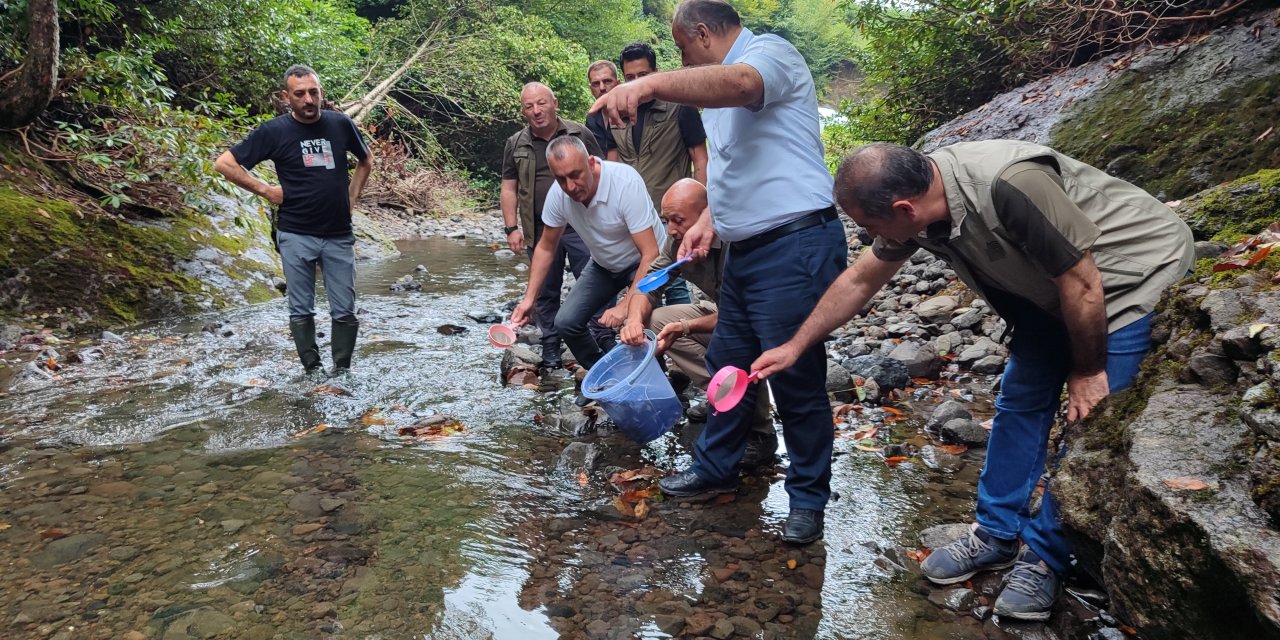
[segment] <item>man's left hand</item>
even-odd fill
[[[1075,423],[1084,419],[1097,404],[1109,394],[1109,384],[1105,370],[1090,374],[1080,374],[1072,373],[1067,381],[1068,393],[1068,402],[1067,417],[1068,423]]]
[[[614,329],[621,327],[627,318],[628,312],[624,298],[623,303],[610,308],[603,313],[599,323],[606,327]]]
[[[636,321],[628,321],[622,327],[619,333],[619,336],[622,343],[634,346],[643,344],[646,338],[644,331],[645,327],[643,323]]]

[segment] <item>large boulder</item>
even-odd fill
[[[1017,88],[925,135],[919,144],[926,152],[954,142],[999,138],[1025,140],[1044,144],[1127,180],[1165,199],[1181,198],[1264,167],[1280,167],[1280,148],[1271,137],[1262,137],[1277,120],[1280,106],[1273,97],[1280,93],[1280,31],[1271,9],[1249,16],[1202,39],[1138,52],[1123,52]]]
[[[888,357],[876,355],[867,355],[848,359],[841,364],[854,376],[874,380],[883,393],[891,389],[901,389],[907,387],[910,382],[910,376],[906,365],[899,361]]]
[[[1166,638],[1280,638],[1280,428],[1274,417],[1280,406],[1280,293],[1271,282],[1280,276],[1280,261],[1265,259],[1251,269],[1212,273],[1213,258],[1200,261],[1194,278],[1167,291],[1153,327],[1154,350],[1133,388],[1108,398],[1082,425],[1064,432],[1069,451],[1052,481],[1063,525],[1075,543],[1079,565],[1107,585],[1116,611],[1147,636]]]

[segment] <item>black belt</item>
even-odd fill
[[[792,233],[828,222],[834,221],[838,216],[834,207],[829,207],[815,211],[793,221],[748,238],[730,243],[731,250],[738,251],[751,251]]]

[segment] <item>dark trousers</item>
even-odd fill
[[[554,322],[561,307],[561,293],[566,265],[575,278],[579,278],[590,261],[590,253],[580,235],[571,227],[565,228],[551,266],[535,301],[535,321],[541,332],[542,356],[544,362],[555,363],[560,360],[561,336]],[[589,332],[599,340],[612,335],[612,331],[598,324],[599,317],[609,305],[607,303],[597,309],[590,319]],[[529,246],[527,251],[532,258],[533,247]]]
[[[847,245],[841,223],[835,220],[795,232],[750,250],[735,250],[731,244],[724,271],[719,304],[719,317],[706,357],[710,373],[730,364],[746,370],[762,352],[787,342],[805,320],[828,287],[847,265]],[[825,347],[821,342],[807,349],[792,367],[769,378],[783,426],[783,435],[790,462],[785,483],[791,508],[823,510],[829,498],[834,427],[825,387],[826,373]],[[737,473],[735,468],[744,453],[760,385],[752,383],[740,403],[731,411],[711,415],[695,447],[693,472],[711,481],[727,481]]]
[[[611,272],[592,260],[582,272],[563,304],[555,319],[556,326],[580,366],[589,370],[604,354],[599,342],[591,335],[588,325],[593,313],[615,301],[618,293],[628,287],[634,278],[638,264],[618,272]]]

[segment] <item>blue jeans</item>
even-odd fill
[[[316,268],[321,267],[331,315],[332,320],[349,321],[355,320],[354,259],[354,236],[322,237],[278,231],[277,241],[286,283],[287,301],[291,320],[307,318],[314,316]]]
[[[1010,346],[1011,355],[1003,375],[992,430],[978,487],[977,521],[991,536],[1010,541],[1018,537],[1052,569],[1062,575],[1069,568],[1072,548],[1058,522],[1055,504],[1047,483],[1038,514],[1031,519],[1029,505],[1033,490],[1045,470],[1049,434],[1059,407],[1061,393],[1071,369],[1070,339],[1060,325],[1050,327],[1016,326]],[[1111,394],[1130,386],[1150,346],[1151,318],[1150,314],[1111,333],[1108,338],[1106,371]]]
[[[789,340],[808,316],[824,292],[847,265],[847,245],[841,222],[835,220],[792,233],[750,250],[739,250],[730,245],[719,300],[719,317],[706,356],[708,371],[715,372],[729,364],[746,370],[760,354]],[[831,459],[834,430],[826,389],[826,357],[824,344],[818,342],[803,353],[794,366],[769,378],[783,426],[783,435],[790,462],[785,483],[791,508],[823,510],[830,496]],[[745,452],[760,385],[753,383],[737,406],[730,411],[710,415],[695,448],[692,471],[704,479],[722,483],[736,476],[736,466]]]
[[[603,356],[603,351],[588,326],[594,314],[597,318],[601,309],[615,299],[619,292],[629,287],[635,275],[638,264],[618,272],[611,272],[591,259],[583,270],[555,316],[554,325],[581,367],[589,369]]]

